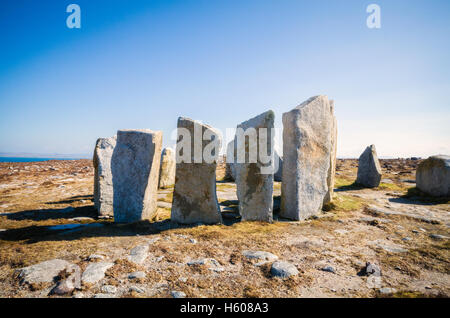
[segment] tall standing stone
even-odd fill
[[[424,192],[432,196],[441,197],[445,197],[450,196],[450,156],[442,155],[438,155],[436,156],[432,156],[420,163],[416,172],[416,184],[419,189]]]
[[[248,137],[239,139],[237,134],[235,139],[237,154],[236,152],[235,174],[236,178],[237,194],[239,202],[239,211],[243,220],[272,222],[273,218],[273,170],[264,171],[264,167],[268,167],[272,166],[274,137],[272,130],[274,126],[274,111],[268,111],[264,113],[238,125],[237,130],[242,129],[245,134],[251,130],[256,133],[254,135],[256,143],[252,143]],[[243,163],[239,156],[240,149],[245,156]],[[253,163],[251,152],[255,154]],[[269,157],[269,160],[264,160]],[[259,148],[264,145],[262,149]]]
[[[303,220],[320,212],[325,196],[328,191],[327,179],[329,174],[332,136],[332,124],[331,107],[327,96],[317,96],[311,98],[291,111],[283,114],[283,160],[281,205],[280,216],[294,220]]]
[[[331,131],[332,135],[331,140],[330,165],[330,166],[327,178],[327,182],[328,190],[325,196],[324,201],[324,205],[332,202],[333,198],[335,182],[336,166],[337,144],[337,120],[334,114],[334,101],[330,99],[330,107],[332,118],[332,126]]]
[[[202,223],[209,224],[221,223],[222,219],[216,195],[216,172],[217,160],[221,143],[220,134],[213,128],[200,122],[187,118],[180,117],[177,124],[178,130],[178,139],[176,153],[176,174],[171,214],[172,221],[184,224]],[[200,154],[206,153],[205,148],[210,147],[214,140],[217,144],[216,150],[210,152],[212,160],[208,160]],[[204,140],[203,136],[210,136],[211,140]]]
[[[173,149],[169,147],[163,149],[161,156],[161,161],[159,181],[159,188],[164,189],[173,186],[175,182],[175,176],[176,164],[175,153]]]
[[[378,159],[376,150],[375,145],[371,145],[366,148],[359,158],[357,177],[356,183],[365,187],[371,188],[378,187],[380,183],[382,175],[381,167]]]
[[[162,131],[142,130],[119,130],[117,134],[117,143],[112,158],[112,170],[114,193],[114,216],[115,222],[122,223],[129,223],[147,219],[152,219],[155,215],[157,208],[157,193],[159,176],[162,141]]]
[[[113,186],[111,168],[111,160],[114,149],[116,145],[116,136],[109,138],[99,138],[96,143],[93,159],[93,163],[95,171],[94,176],[94,205],[98,212],[99,217],[113,217]]]

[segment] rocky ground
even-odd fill
[[[438,199],[428,198],[415,189],[414,173],[419,161],[397,159],[381,161],[384,175],[381,186],[376,189],[362,189],[355,185],[357,160],[337,160],[335,200],[319,217],[302,222],[291,222],[275,217],[275,223],[240,222],[236,212],[237,200],[233,183],[218,180],[217,191],[225,221],[225,225],[181,227],[169,221],[172,189],[161,190],[158,196],[159,214],[153,221],[120,226],[109,220],[97,219],[92,200],[93,186],[93,168],[90,160],[66,161],[52,161],[37,163],[0,163],[0,297],[325,297],[446,297],[450,295],[450,256],[449,247],[450,203],[448,198]],[[280,183],[274,185],[275,210],[279,209]],[[217,176],[224,176],[222,164]]]

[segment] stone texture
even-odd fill
[[[94,152],[93,163],[95,171],[94,176],[94,204],[99,216],[103,217],[108,216],[113,216],[113,186],[111,168],[111,160],[116,143],[116,136],[109,138],[100,138],[97,140]]]
[[[298,275],[299,273],[297,269],[293,264],[286,262],[281,261],[277,261],[272,264],[271,269],[271,274],[276,277],[285,278],[287,278],[291,276]]]
[[[371,262],[367,262],[366,265],[365,270],[364,268],[365,273],[367,276],[371,276],[371,275],[379,277],[382,276],[380,267],[375,263]]]
[[[53,282],[54,278],[58,276],[60,272],[66,269],[71,269],[72,264],[66,261],[59,259],[54,259],[20,269],[18,278],[19,277],[22,283],[34,284],[41,283],[48,283]]]
[[[56,287],[52,289],[51,294],[60,295],[68,295],[72,294],[75,289],[81,289],[81,270],[79,266],[72,264],[67,269],[66,267],[66,272],[69,274],[68,277],[58,283]]]
[[[378,159],[376,150],[375,145],[371,145],[363,152],[359,158],[357,177],[356,183],[365,187],[371,188],[378,187],[380,183],[382,175],[381,167]]]
[[[235,138],[237,162],[234,164],[235,168],[237,192],[239,203],[239,211],[243,221],[259,221],[272,222],[273,218],[273,173],[265,173],[260,169],[271,165],[273,158],[267,163],[263,162],[260,156],[260,138],[263,138],[260,134],[260,129],[266,129],[267,134],[266,150],[269,155],[273,152],[274,138],[272,131],[274,124],[274,112],[270,110],[238,125],[237,128],[245,131],[252,128],[256,130],[257,141],[255,145],[249,144],[249,138],[245,138],[245,142],[239,142],[237,134]],[[239,149],[243,150],[245,154],[245,162],[239,162]],[[256,157],[256,162],[250,162],[250,152],[254,152],[258,155]]]
[[[274,174],[274,181],[278,182],[282,182],[282,176],[283,158],[276,152],[278,151],[274,151],[274,160],[278,160],[278,169]]]
[[[417,188],[426,193],[432,196],[440,197],[443,196],[443,197],[450,196],[450,156],[443,155],[439,155],[430,157],[419,164],[416,173],[416,182]]]
[[[86,283],[93,284],[99,281],[105,277],[105,273],[110,267],[114,266],[114,263],[104,262],[99,262],[97,263],[91,263],[88,265],[83,273],[81,278],[83,283]]]
[[[211,127],[191,119],[180,117],[178,120],[178,138],[181,139],[182,131],[185,130],[190,133],[191,154],[190,159],[182,160],[185,149],[181,149],[180,143],[177,143],[176,157],[177,156],[175,187],[174,188],[171,215],[172,221],[184,224],[190,224],[199,223],[210,224],[221,223],[222,220],[216,194],[216,171],[218,152],[214,154],[216,160],[211,163],[206,162],[203,157],[198,160],[194,160],[194,152],[196,145],[203,151],[211,142],[200,137],[196,142],[194,136],[198,130],[202,135],[206,132],[212,134],[219,143],[219,150],[221,141],[219,133]]]
[[[332,202],[333,198],[335,182],[336,166],[337,144],[337,120],[334,114],[334,101],[330,100],[330,108],[332,120],[331,125],[332,123],[331,132],[332,133],[331,140],[330,165],[327,178],[327,182],[328,190],[325,196],[324,201],[324,205]]]
[[[159,188],[163,189],[171,187],[175,184],[175,174],[176,166],[175,153],[172,148],[166,147],[168,148],[164,148],[161,154],[160,172],[159,181]]]
[[[329,175],[332,138],[332,122],[331,107],[327,96],[317,96],[311,98],[291,111],[283,114],[283,154],[282,191],[280,216],[286,218],[294,220],[303,220],[319,213],[321,209],[328,190],[327,180]]]
[[[130,273],[128,276],[129,279],[144,279],[146,276],[145,272],[141,271],[137,271],[137,272]]]
[[[157,210],[157,195],[162,143],[162,132],[158,131],[144,130],[119,130],[117,134],[117,143],[112,158],[112,168],[114,191],[114,221],[120,223],[129,223],[153,218]]]
[[[130,252],[130,256],[129,254],[128,259],[129,261],[134,263],[140,265],[144,263],[148,255],[149,246],[147,245],[142,245],[134,247]]]
[[[186,294],[184,292],[180,291],[172,291],[171,294],[172,297],[175,298],[185,298],[186,296]]]
[[[277,260],[278,258],[278,256],[269,252],[261,251],[257,251],[245,250],[247,251],[243,251],[242,253],[245,257],[249,259],[253,259],[257,260],[264,261],[272,262]]]

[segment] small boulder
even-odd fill
[[[364,270],[366,275],[369,276],[375,276],[380,277],[381,275],[381,271],[380,267],[376,264],[375,263],[367,262],[366,265],[365,270]]]
[[[103,262],[99,262],[97,263],[90,263],[86,268],[82,275],[82,279],[81,277],[83,283],[93,284],[99,281],[105,277],[105,272],[111,267],[115,265],[113,263]]]
[[[147,245],[141,245],[135,247],[130,251],[130,255],[128,256],[128,260],[136,264],[143,264],[146,259],[148,255],[149,246]]]
[[[75,289],[81,289],[81,270],[79,266],[72,264],[67,268],[65,270],[68,275],[69,276],[62,280],[51,290],[50,294],[59,295],[71,295]]]
[[[247,250],[242,252],[242,253],[246,258],[251,259],[256,259],[256,260],[272,262],[278,260],[278,256],[273,254],[269,252],[261,251],[255,251]]]
[[[19,278],[21,279],[21,283],[35,284],[42,283],[49,283],[53,281],[63,270],[71,268],[72,264],[64,260],[58,259],[51,260],[20,269],[19,272]]]
[[[430,157],[419,164],[416,173],[416,182],[417,188],[426,193],[432,196],[439,197],[443,197],[450,196],[450,156],[439,155]]]
[[[293,264],[286,262],[281,261],[277,261],[272,264],[271,269],[270,271],[273,276],[283,278],[287,278],[293,276],[300,274],[299,273],[297,269]]]

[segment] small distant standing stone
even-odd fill
[[[378,187],[380,183],[382,175],[382,170],[378,159],[376,150],[375,145],[371,145],[363,152],[359,158],[357,177],[356,183],[365,187],[372,188]]]
[[[159,188],[164,189],[173,186],[175,182],[175,176],[176,166],[175,153],[173,149],[169,147],[163,149],[161,156],[160,170],[159,183]]]
[[[333,199],[334,189],[335,184],[336,166],[337,144],[337,120],[334,114],[334,101],[330,100],[331,124],[331,143],[330,162],[330,166],[328,171],[327,182],[328,190],[325,196],[324,200],[324,204],[332,203]]]

